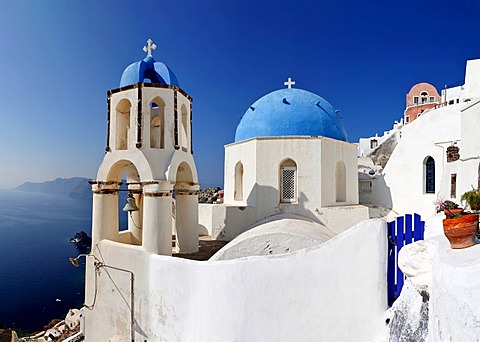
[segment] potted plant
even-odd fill
[[[436,206],[437,210],[445,210],[447,216],[443,221],[443,226],[445,235],[450,242],[451,248],[458,249],[470,247],[475,244],[475,238],[478,228],[478,215],[467,212],[453,213],[454,208],[448,208],[453,205],[447,203],[443,198],[439,198],[434,202]],[[465,201],[469,206],[470,204],[466,199]]]
[[[456,215],[464,213],[464,209],[454,202],[449,200],[444,200],[444,198],[442,198],[434,202],[444,203],[440,206],[443,208],[443,211],[447,218],[451,218],[455,216]],[[439,213],[442,209],[441,210],[437,204],[437,213]]]
[[[477,189],[472,189],[472,190],[465,192],[461,197],[462,202],[464,202],[469,206],[471,210],[476,211],[480,210],[480,191]]]

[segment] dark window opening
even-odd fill
[[[428,157],[428,158],[425,165],[426,166],[425,183],[426,186],[425,191],[427,193],[435,193],[435,163],[433,158],[432,157]]]
[[[450,197],[452,198],[456,198],[456,184],[457,174],[451,174],[451,182]]]

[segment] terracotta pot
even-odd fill
[[[444,214],[445,214],[447,218],[451,218],[453,216],[451,215],[462,214],[464,210],[463,208],[451,208],[453,209],[445,210],[444,209]]]
[[[458,218],[448,218],[443,220],[444,232],[451,245],[451,248],[456,249],[466,248],[475,245],[475,236],[477,232],[478,228],[478,214],[468,214]]]

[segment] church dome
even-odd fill
[[[251,105],[245,113],[236,129],[235,142],[244,140],[255,137],[288,136],[322,136],[344,141],[347,141],[347,135],[341,119],[337,112],[326,100],[319,96],[308,91],[296,88],[287,88],[274,91],[264,96]]]
[[[161,62],[156,62],[153,57],[147,56],[145,59],[131,64],[125,69],[122,75],[120,83],[120,87],[122,87],[141,82],[146,83],[151,83],[171,85],[179,86],[179,83],[176,77],[170,68]]]

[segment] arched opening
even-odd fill
[[[165,149],[165,103],[160,97],[156,97],[150,105],[150,147],[157,149]]]
[[[184,148],[188,148],[188,113],[187,109],[185,105],[182,105],[181,108],[181,131],[180,129],[181,135],[181,146]]]
[[[346,167],[343,161],[339,161],[336,165],[335,177],[336,195],[336,202],[346,202]]]
[[[198,251],[199,246],[198,209],[198,191],[194,191],[194,183],[192,170],[186,162],[183,162],[178,165],[174,189],[174,198],[172,202],[172,213],[174,218],[173,222],[173,230],[175,237],[175,251],[181,253],[192,253]]]
[[[117,105],[115,111],[116,115],[115,116],[116,120],[115,125],[116,125],[115,144],[115,148],[118,150],[124,150],[128,149],[129,145],[130,127],[130,113],[132,105],[128,99],[122,99]]]
[[[238,162],[235,167],[235,171],[234,194],[234,200],[237,201],[242,201],[243,199],[243,180],[244,170],[242,162]]]
[[[291,159],[287,159],[281,163],[280,168],[280,201],[283,203],[292,203],[297,201],[297,166],[296,162]]]
[[[118,192],[111,194],[114,198],[106,209],[106,213],[111,212],[114,217],[113,220],[114,224],[110,229],[116,230],[109,233],[108,236],[112,236],[114,241],[130,244],[138,245],[142,244],[143,208],[143,197],[140,184],[140,179],[139,174],[135,166],[129,161],[122,160],[116,163],[109,172],[108,178],[108,182],[119,184],[118,188]],[[138,207],[138,211],[123,211],[127,201],[126,200],[129,195],[133,197],[135,205]]]
[[[421,92],[420,97],[421,95],[421,103],[424,104],[428,102],[428,93],[426,91],[422,91],[424,92]]]
[[[424,182],[425,186],[424,189],[425,193],[430,193],[434,194],[435,192],[435,163],[434,159],[430,156],[429,156],[425,159],[424,164]]]

